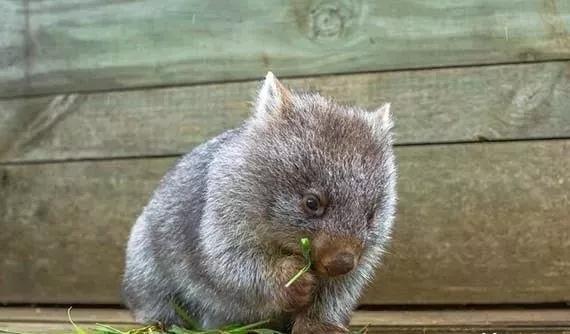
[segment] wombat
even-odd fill
[[[225,132],[183,156],[165,176],[133,227],[128,244],[123,289],[124,300],[139,322],[169,325],[182,323],[172,304],[174,299],[202,328],[212,328],[235,323],[245,324],[272,318],[271,328],[294,333],[346,333],[350,317],[363,288],[371,278],[389,239],[395,212],[396,165],[393,150],[392,120],[389,103],[373,111],[341,105],[317,93],[294,91],[282,85],[270,71],[258,92],[252,116],[238,128]],[[306,264],[298,241],[306,236],[311,242],[312,269],[288,287],[284,285]]]

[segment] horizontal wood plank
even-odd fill
[[[353,326],[365,326],[369,324],[376,326],[491,326],[561,326],[570,326],[570,309],[543,308],[535,309],[454,309],[442,310],[389,310],[369,311],[357,310],[353,315],[351,322]],[[59,307],[0,307],[0,322],[68,322],[68,309]],[[127,309],[77,308],[71,308],[71,314],[74,322],[87,324],[98,323],[131,324],[136,323]]]
[[[58,307],[0,307],[0,322],[68,322],[68,308]],[[134,324],[135,322],[129,311],[124,309],[71,307],[70,313],[74,321],[80,323],[115,323]]]
[[[369,326],[366,334],[455,334],[459,333],[466,334],[466,333],[473,334],[570,334],[570,327],[534,327],[512,328],[502,326],[490,327],[436,327],[397,327]],[[73,333],[73,328],[70,324],[62,323],[26,323],[10,322],[4,323],[0,322],[0,333],[13,334],[69,334]],[[110,324],[114,327],[125,331],[131,328],[127,326]],[[89,334],[96,334],[90,331],[94,326],[89,326],[85,328]],[[354,327],[354,331],[360,330],[362,327]]]
[[[399,147],[397,151],[401,171],[399,190],[401,198],[393,245],[373,284],[361,300],[365,304],[539,303],[570,301],[570,219],[570,198],[569,194],[570,168],[570,141],[548,141]],[[161,176],[175,160],[168,158],[0,166],[0,231],[0,273],[0,302],[29,303],[118,303],[125,242],[131,226]]]
[[[158,4],[153,0],[135,1],[67,0],[63,1],[25,1],[26,25],[25,33],[11,29],[1,35],[0,45],[17,50],[24,46],[26,51],[17,61],[0,67],[0,96],[74,92],[260,78],[269,68],[281,76],[294,76],[442,66],[562,59],[570,59],[570,5],[569,1],[501,0],[480,0],[421,2],[410,0],[375,1],[371,0],[299,1],[263,0],[240,2],[229,0],[222,1],[174,0]],[[11,19],[9,11],[2,13],[0,21]]]
[[[24,78],[27,70],[26,55],[27,51],[25,45],[27,40],[26,29],[26,19],[24,2],[20,0],[5,0],[0,2],[0,81],[4,82],[11,81],[25,84]],[[4,94],[2,89],[0,87],[0,94]]]
[[[570,62],[553,62],[549,63],[347,75],[285,80],[293,88],[316,89],[343,102],[355,103],[372,108],[391,100],[396,118],[397,144],[538,138],[570,137]],[[76,94],[0,101],[0,162],[54,160],[179,154],[226,129],[237,126],[249,115],[249,102],[255,94],[257,82],[245,82],[175,88],[90,94]]]
[[[402,311],[356,311],[351,322],[352,328],[359,329],[368,324],[369,334],[382,333],[475,333],[481,334],[486,331],[498,333],[563,333],[570,330],[570,310],[551,309],[529,310],[490,310]],[[67,310],[60,308],[0,308],[0,332],[4,330],[28,333],[55,333],[70,332],[72,328],[67,316]],[[128,312],[124,310],[94,309],[72,309],[72,315],[74,322],[81,325],[85,329],[93,328],[94,323],[113,324],[114,327],[127,329],[136,327]]]
[[[408,310],[358,311],[354,313],[351,323],[354,326],[364,326],[368,324],[387,326],[440,326],[444,327],[477,326],[515,326],[519,327],[528,326],[570,326],[570,309],[505,309],[465,310],[449,308],[445,310]]]

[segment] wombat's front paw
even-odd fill
[[[292,312],[301,310],[307,307],[313,300],[313,291],[315,290],[316,282],[315,276],[309,272],[304,273],[288,287],[285,286],[289,280],[293,277],[305,266],[305,262],[301,257],[295,256],[290,256],[281,260],[278,264],[279,275],[278,282],[279,286],[278,293],[276,297],[277,303],[282,310],[288,312]]]
[[[345,327],[341,325],[335,325],[314,321],[308,320],[302,317],[298,317],[293,325],[292,334],[346,334],[350,331]]]

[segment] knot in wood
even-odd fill
[[[344,35],[347,29],[352,23],[354,15],[354,9],[350,6],[340,1],[324,1],[319,3],[310,10],[309,21],[309,33],[311,39],[324,40],[336,39]]]

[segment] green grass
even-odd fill
[[[310,254],[310,248],[311,250],[310,242],[308,238],[302,238],[300,241],[300,245],[303,256],[306,262],[306,264],[301,270],[288,281],[285,285],[286,289],[288,287],[298,279],[302,275],[310,270],[312,265]]]

